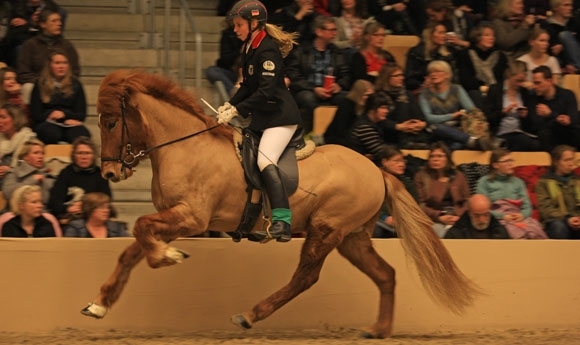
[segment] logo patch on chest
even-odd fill
[[[268,71],[273,71],[275,69],[275,65],[272,61],[268,60],[263,63],[263,68]]]
[[[254,71],[254,69],[253,65],[249,65],[248,68],[248,73],[249,75],[253,75]]]

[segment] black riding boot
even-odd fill
[[[270,163],[261,173],[261,174],[267,193],[272,211],[272,223],[268,231],[256,231],[249,234],[247,238],[251,241],[256,241],[260,242],[269,239],[275,239],[279,242],[287,242],[291,240],[290,213],[288,197],[281,179],[279,173],[278,167]],[[281,214],[285,218],[281,221]]]

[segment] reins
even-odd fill
[[[121,114],[122,122],[121,143],[123,143],[125,135],[126,134],[128,142],[125,146],[125,156],[123,159],[123,147],[120,148],[119,157],[102,157],[100,161],[112,161],[121,163],[123,167],[131,169],[139,158],[143,157],[155,150],[196,136],[203,133],[214,129],[220,126],[219,124],[185,136],[175,139],[141,151],[136,154],[132,152],[132,147],[127,123],[125,113],[125,97],[121,97]],[[124,169],[121,169],[121,174],[123,174]]]

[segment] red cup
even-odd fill
[[[335,76],[329,75],[325,75],[324,78],[324,85],[323,85],[326,90],[330,90],[331,86],[334,82],[335,80]]]

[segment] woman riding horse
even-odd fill
[[[277,163],[284,150],[292,138],[301,120],[298,107],[284,83],[283,64],[283,57],[291,51],[296,36],[282,31],[273,25],[266,24],[267,10],[261,2],[254,0],[242,0],[233,7],[228,17],[233,23],[236,36],[244,42],[241,56],[243,67],[243,81],[240,88],[230,101],[218,108],[217,123],[226,124],[234,117],[240,114],[244,117],[253,116],[249,128],[255,133],[261,133],[257,162],[269,199],[272,210],[272,223],[268,230],[253,232],[248,238],[254,241],[262,241],[274,238],[279,242],[286,242],[291,240],[291,213],[287,194],[283,185]]]

